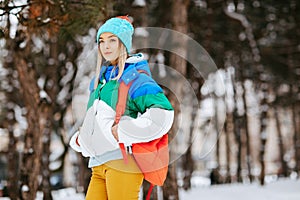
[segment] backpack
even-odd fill
[[[151,191],[155,185],[162,186],[166,178],[168,169],[169,160],[168,137],[167,133],[161,137],[153,140],[149,142],[145,142],[132,144],[131,148],[133,156],[136,162],[144,176],[144,179],[150,183],[150,187],[146,199],[150,199]],[[128,92],[133,81],[132,81],[127,84],[123,81],[121,81],[118,91],[118,99],[117,103],[116,108],[115,124],[118,124],[122,115],[124,114],[127,100]],[[122,152],[123,157],[125,164],[127,161],[127,153],[125,149],[125,145],[123,143],[119,143],[120,148]],[[139,73],[144,73],[148,75],[147,71],[138,70]]]

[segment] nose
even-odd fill
[[[104,43],[104,47],[105,49],[109,49],[110,47],[109,43],[105,41]]]

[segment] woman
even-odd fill
[[[96,113],[96,123],[95,134],[99,139],[91,139],[86,136],[78,137],[78,133],[74,134],[70,142],[71,146],[77,151],[82,152],[83,155],[90,157],[89,164],[89,168],[92,168],[92,175],[86,197],[87,200],[137,200],[139,195],[139,191],[143,181],[143,176],[132,155],[130,149],[131,145],[135,143],[148,142],[161,137],[170,129],[172,125],[174,112],[170,103],[157,83],[152,79],[148,64],[144,59],[142,54],[129,55],[132,43],[132,37],[134,29],[127,17],[122,16],[109,19],[99,29],[97,33],[98,55],[96,78],[91,81],[90,88],[91,93],[88,104],[88,113],[91,107],[95,107]],[[131,83],[128,93],[125,111],[119,123],[115,124],[116,109],[116,105],[119,98],[118,90],[121,82],[127,84]],[[119,147],[119,143],[126,146],[128,161],[124,163],[122,152]]]

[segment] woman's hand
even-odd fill
[[[118,124],[114,125],[113,125],[111,129],[112,134],[117,141],[119,141],[118,136],[118,131],[117,133],[118,128]]]

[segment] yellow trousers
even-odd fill
[[[139,191],[143,181],[143,175],[140,171],[136,163],[132,157],[128,155],[128,162],[129,163],[125,164],[124,160],[118,160],[110,161],[102,165],[98,166],[92,168],[92,176],[89,185],[86,197],[86,200],[138,200],[139,196]]]

